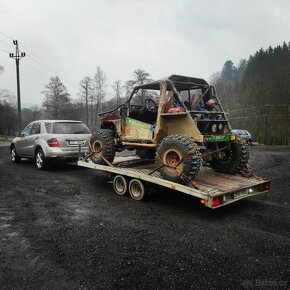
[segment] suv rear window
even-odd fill
[[[53,123],[53,134],[89,134],[91,133],[87,126],[83,123],[69,122],[56,122],[58,123]]]

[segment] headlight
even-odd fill
[[[212,127],[212,132],[214,132],[214,134],[217,130],[217,124],[213,124]]]
[[[222,130],[223,126],[224,125],[220,123],[218,126],[218,129],[221,130]]]

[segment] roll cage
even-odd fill
[[[172,91],[179,102],[181,106],[185,111],[189,111],[193,119],[197,121],[199,129],[206,135],[208,124],[212,123],[218,120],[221,124],[222,123],[228,124],[229,130],[231,132],[231,128],[229,127],[227,115],[224,111],[222,106],[219,100],[214,86],[209,85],[205,80],[198,78],[189,77],[177,75],[170,75],[172,76],[155,81],[151,82],[141,85],[135,86],[127,101],[119,106],[112,110],[100,113],[101,120],[105,115],[109,115],[122,109],[123,108],[130,108],[133,96],[137,94],[141,90],[152,90],[159,91],[162,83],[167,83],[167,91]],[[206,109],[202,110],[200,109],[203,107],[206,100],[211,98],[215,99],[216,103],[215,105],[215,109],[211,111]],[[194,106],[190,106],[193,96],[191,95],[191,91],[199,89],[202,91],[202,94]],[[184,101],[181,96],[181,92],[187,92],[187,99],[188,100]]]

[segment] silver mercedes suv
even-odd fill
[[[10,146],[11,156],[11,160],[15,163],[20,162],[22,157],[35,159],[36,167],[39,169],[44,169],[51,159],[60,159],[66,161],[73,161],[77,160],[79,151],[79,146],[81,146],[81,152],[89,152],[89,141],[91,136],[91,132],[83,122],[70,120],[37,120],[39,121],[34,121],[27,125],[20,135],[20,136],[14,138]]]

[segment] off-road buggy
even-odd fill
[[[237,140],[230,127],[227,116],[220,103],[214,88],[203,79],[174,75],[166,78],[135,87],[127,101],[113,110],[99,114],[101,121],[101,129],[96,131],[90,140],[91,154],[92,161],[98,164],[111,163],[115,156],[116,151],[121,151],[125,149],[135,150],[141,158],[155,159],[158,164],[157,168],[165,179],[176,182],[193,179],[199,172],[202,162],[209,164],[215,171],[231,174],[240,172],[248,164],[249,154],[248,148],[243,141]]]

